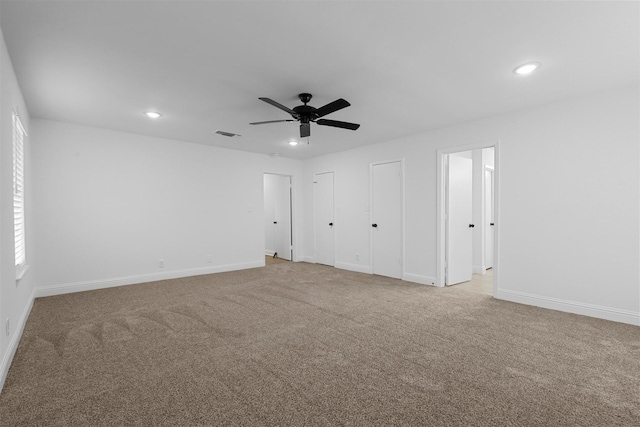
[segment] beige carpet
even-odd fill
[[[255,269],[37,299],[0,398],[0,425],[216,425],[291,425],[538,426],[640,426],[640,328],[627,325],[498,301],[477,293],[450,288],[440,289],[310,264],[286,262]]]

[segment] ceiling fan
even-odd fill
[[[257,125],[271,123],[300,121],[300,138],[310,137],[310,127],[311,121],[319,125],[336,127],[346,129],[355,130],[359,128],[359,124],[333,120],[322,119],[321,117],[350,106],[350,103],[341,98],[337,100],[318,108],[313,107],[306,104],[311,100],[312,95],[308,93],[302,93],[298,95],[303,104],[295,107],[291,109],[279,103],[268,98],[262,97],[259,99],[280,109],[290,114],[294,119],[275,120],[249,123],[252,125]]]

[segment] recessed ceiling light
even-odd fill
[[[294,146],[295,146],[299,143],[298,142],[294,140],[290,140],[292,141],[289,141],[289,145]]]
[[[530,63],[527,63],[519,66],[513,70],[514,73],[520,75],[525,75],[529,74],[533,72],[540,67],[541,64],[538,62],[534,62]]]
[[[154,119],[156,119],[162,116],[162,114],[154,111],[148,111],[144,113],[147,117]]]

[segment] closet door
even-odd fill
[[[315,259],[316,263],[334,266],[335,261],[334,208],[334,172],[328,172],[326,173],[316,174],[314,178],[314,198],[315,220]]]
[[[373,274],[401,279],[402,275],[402,242],[403,216],[402,211],[403,200],[402,169],[400,161],[372,165],[372,198],[371,202],[372,236],[372,252]]]
[[[473,225],[472,196],[472,185],[473,179],[471,159],[454,155],[449,155],[448,167],[447,206],[446,212],[447,216],[447,263],[446,286],[471,280],[472,274],[472,259]]]

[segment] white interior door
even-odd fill
[[[314,198],[315,220],[315,245],[316,263],[334,266],[335,260],[334,209],[334,172],[328,172],[326,173],[316,174],[314,178]]]
[[[472,274],[472,258],[473,216],[472,207],[473,163],[471,159],[449,154],[448,158],[447,191],[447,200],[446,213],[447,217],[446,244],[446,260],[447,270],[445,284],[450,285],[471,280]]]
[[[264,220],[265,242],[265,255],[272,256],[276,251],[276,228],[274,224],[275,220],[275,194],[276,186],[275,181],[277,177],[276,175],[268,174],[264,174]]]
[[[277,185],[275,191],[275,219],[274,223],[276,230],[276,251],[278,258],[289,260],[293,259],[292,258],[291,205],[291,176],[277,176]]]
[[[493,268],[493,253],[494,231],[494,190],[493,192],[494,185],[493,170],[486,167],[484,180],[485,192],[484,206],[485,212],[484,219],[485,217],[484,232],[485,237],[484,260],[484,269]]]
[[[372,165],[372,252],[373,274],[396,278],[402,278],[402,210],[403,198],[401,161]]]

